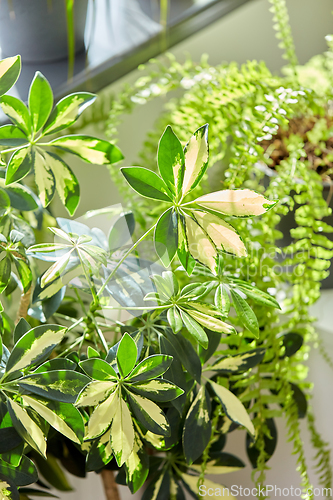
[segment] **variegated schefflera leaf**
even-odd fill
[[[195,131],[184,149],[169,125],[161,138],[158,149],[158,164],[160,176],[150,170],[139,167],[123,167],[121,171],[132,188],[145,197],[167,202],[171,205],[160,217],[155,228],[154,238],[156,251],[164,266],[168,268],[176,254],[187,272],[191,274],[197,261],[204,264],[216,275],[217,258],[220,251],[240,257],[246,256],[246,247],[236,230],[223,217],[249,217],[261,215],[274,206],[277,201],[269,201],[262,195],[248,189],[218,191],[193,199],[193,192],[202,179],[207,169],[209,157],[208,138],[208,124]],[[191,195],[192,200],[185,202],[187,195]]]
[[[33,328],[22,318],[17,325],[14,332],[14,346],[11,352],[1,344],[0,381],[0,435],[1,439],[0,450],[0,473],[13,479],[14,483],[19,486],[30,484],[37,480],[37,473],[34,464],[24,454],[24,444],[28,445],[39,454],[46,458],[48,428],[50,426],[67,438],[78,444],[83,443],[84,433],[84,421],[81,413],[73,404],[82,390],[91,380],[85,375],[74,370],[77,365],[68,359],[56,358],[48,360],[52,352],[62,341],[66,334],[66,328],[58,325],[43,325]]]
[[[140,464],[141,446],[138,431],[139,425],[157,435],[166,436],[170,435],[170,428],[167,418],[157,403],[171,401],[183,394],[183,390],[166,380],[160,378],[171,365],[172,357],[165,355],[151,355],[136,364],[142,348],[141,335],[134,340],[129,334],[125,333],[116,348],[111,348],[109,355],[104,360],[100,358],[91,358],[79,363],[81,368],[92,380],[81,392],[76,403],[76,407],[95,407],[90,416],[85,437],[86,441],[98,439],[100,443],[98,453],[102,460],[111,460],[111,454],[106,450],[111,449],[119,466],[125,465],[129,477],[132,485],[140,483],[142,474],[146,474],[146,469],[142,470]]]
[[[6,172],[6,186],[18,182],[33,171],[39,197],[44,207],[49,205],[56,191],[70,215],[73,215],[78,205],[80,197],[79,185],[75,174],[59,154],[63,151],[77,156],[89,163],[101,165],[119,162],[123,157],[119,149],[110,142],[86,135],[69,135],[55,138],[48,142],[44,139],[53,134],[58,134],[73,124],[79,117],[83,111],[95,101],[96,96],[87,92],[77,92],[64,97],[53,108],[53,94],[50,84],[40,72],[36,72],[29,89],[28,106],[14,96],[2,95],[15,81],[20,67],[20,58],[10,58],[0,62],[0,104],[3,111],[11,121],[11,124],[0,127],[0,145],[8,148],[12,154],[8,162]]]
[[[181,289],[174,273],[170,271],[164,271],[161,276],[157,275],[152,276],[156,288],[156,292],[152,292],[146,295],[145,300],[156,300],[160,309],[164,308],[167,313],[167,319],[174,333],[179,333],[184,326],[194,341],[207,350],[208,344],[208,338],[204,328],[221,333],[232,333],[235,331],[233,327],[222,320],[223,315],[219,309],[213,305],[199,300],[202,296],[208,293],[209,289],[199,283],[187,285]]]

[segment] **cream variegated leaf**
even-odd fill
[[[217,475],[230,473],[243,469],[241,468],[243,467],[214,465],[216,461],[212,460],[208,461],[205,469],[205,474]],[[201,465],[192,464],[190,467],[191,469],[200,474],[202,470],[202,469]]]
[[[23,396],[22,399],[26,405],[32,408],[40,415],[54,428],[63,435],[76,443],[80,444],[81,442],[76,433],[71,427],[67,425],[66,420],[66,415],[61,415],[65,418],[62,418],[53,411],[49,409],[46,405],[29,396]]]
[[[211,481],[205,478],[203,484],[199,488],[199,494],[198,498],[205,497],[206,495],[210,498],[215,498],[232,499],[236,500],[236,498],[232,495],[227,487]],[[187,484],[191,491],[194,495],[198,495],[198,476],[191,475],[183,473],[181,477],[183,481]]]
[[[253,437],[255,433],[255,430],[252,422],[245,408],[239,399],[230,391],[224,387],[212,381],[209,381],[214,391],[220,400],[224,410],[227,416],[234,422],[245,427]]]
[[[198,261],[205,265],[216,275],[216,262],[217,252],[215,246],[212,242],[208,236],[199,225],[199,224],[190,217],[185,217],[186,227],[186,233],[187,239],[188,249],[193,258]]]
[[[44,207],[48,206],[52,199],[55,191],[55,187],[56,183],[54,175],[50,167],[46,161],[44,156],[44,152],[40,148],[36,148],[34,160],[35,180],[38,192],[39,197]]]
[[[204,195],[196,199],[195,202],[199,205],[208,209],[232,216],[241,217],[256,216],[264,214],[269,209],[273,207],[276,203],[276,201],[271,201],[267,199],[262,195],[248,189],[240,189],[236,190],[224,190],[218,191]]]
[[[147,398],[128,392],[128,396],[131,408],[136,417],[144,426],[146,428],[157,434],[165,435],[169,435],[170,431],[168,422],[163,412],[160,407]]]
[[[239,257],[243,257],[247,255],[245,246],[240,237],[233,227],[222,220],[218,217],[209,213],[193,211],[193,215],[199,224],[205,231],[214,243],[217,248],[229,253],[233,254]]]
[[[111,436],[110,440],[112,449],[117,462],[118,466],[122,466],[125,461],[129,459],[133,450],[134,444],[134,431],[131,414],[126,403],[119,394],[113,419],[111,430]]]
[[[119,411],[118,398],[118,390],[116,390],[102,403],[97,406],[91,416],[88,423],[88,429],[85,438],[87,440],[93,439],[103,434],[110,426],[114,417],[116,412]]]
[[[194,319],[204,327],[217,332],[226,333],[230,334],[234,332],[234,328],[230,325],[216,318],[202,312],[191,309],[186,309],[186,312]]]
[[[206,125],[199,128],[193,135],[186,146],[184,151],[185,155],[185,170],[182,191],[184,197],[187,194],[196,186],[201,179],[207,167],[209,153],[208,146],[208,126]]]
[[[11,399],[8,399],[8,406],[10,415],[15,427],[19,432],[27,443],[39,453],[46,458],[46,438],[41,430],[35,422],[29,415],[26,410],[17,403]]]

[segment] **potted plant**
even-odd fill
[[[272,363],[272,351],[266,349],[266,334],[262,336],[262,321],[280,307],[272,295],[235,275],[225,274],[226,259],[234,263],[246,258],[248,242],[237,233],[234,224],[273,211],[277,201],[247,188],[203,192],[200,186],[208,166],[208,125],[201,125],[189,137],[184,149],[171,127],[166,127],[158,144],[158,174],[144,167],[126,167],[119,171],[133,191],[155,205],[153,223],[132,244],[126,245],[135,228],[135,218],[130,210],[119,213],[108,234],[75,220],[53,217],[48,209],[56,189],[70,216],[74,214],[80,199],[78,182],[61,154],[66,151],[96,165],[117,163],[123,158],[120,150],[110,142],[81,134],[62,134],[96,98],[88,93],[71,94],[53,106],[52,90],[44,76],[37,72],[30,87],[28,105],[6,94],[19,76],[21,59],[17,56],[0,61],[0,105],[12,123],[0,127],[2,174],[0,186],[1,216],[1,247],[0,276],[3,305],[1,313],[0,412],[0,489],[2,497],[15,499],[48,494],[44,481],[64,491],[69,488],[61,467],[79,476],[91,471],[101,472],[108,500],[119,498],[112,471],[117,471],[117,481],[135,492],[150,479],[142,498],[184,498],[185,489],[195,498],[208,488],[219,489],[223,487],[205,478],[207,473],[219,473],[242,468],[244,464],[236,456],[223,452],[226,431],[233,427],[244,427],[252,440],[256,431],[249,414],[253,410],[236,380],[250,380],[260,362]],[[283,389],[291,413],[296,410],[291,385],[283,381]],[[108,316],[117,311],[128,311],[132,319]],[[237,316],[230,318],[230,297]],[[257,319],[252,307],[257,303],[261,316]],[[222,352],[218,350],[221,340],[228,348]],[[284,360],[286,344],[281,343],[281,355]],[[33,189],[24,183],[33,177]],[[38,261],[45,261],[46,265],[39,271]],[[155,245],[142,247],[143,243],[150,240]]]

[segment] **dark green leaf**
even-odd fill
[[[6,500],[20,500],[20,494],[18,490],[17,486],[13,480],[4,475],[0,473],[0,482],[1,486],[0,493],[1,494],[3,499]]]
[[[205,329],[206,333],[208,337],[209,342],[208,347],[207,349],[203,349],[200,345],[199,348],[199,356],[202,363],[203,364],[208,361],[213,354],[214,354],[218,347],[220,342],[221,337],[221,333],[220,332],[216,332],[209,330]]]
[[[290,383],[291,388],[293,393],[293,398],[298,410],[298,418],[302,419],[306,417],[307,409],[308,405],[306,397],[302,390],[296,384]]]
[[[6,58],[0,61],[0,96],[6,93],[14,85],[18,78],[21,70],[21,57],[18,55]]]
[[[170,209],[163,214],[162,214],[158,221],[155,231],[154,236],[154,240],[156,252],[165,267],[169,267],[177,251],[178,247],[178,218],[176,212],[172,209]]]
[[[9,196],[11,206],[16,209],[23,211],[28,211],[37,210],[40,203],[37,197],[30,189],[23,185],[14,183],[9,186],[6,186],[5,189],[6,194]]]
[[[172,362],[170,366],[164,375],[165,379],[175,384],[184,390],[184,394],[172,401],[173,406],[177,409],[180,415],[186,402],[186,392],[188,388],[185,373],[183,372],[182,365],[180,358],[180,354],[169,340],[164,337],[165,336],[160,335],[159,340],[160,346],[160,350],[162,354],[166,354],[172,356]]]
[[[43,135],[53,134],[71,126],[79,117],[84,110],[95,101],[96,95],[86,92],[78,92],[69,95],[60,100],[56,105],[43,128]]]
[[[149,469],[149,459],[147,454],[137,433],[135,435],[134,447],[132,453],[125,463],[126,477],[126,482],[132,494],[142,487],[148,475]]]
[[[14,343],[17,343],[24,334],[31,330],[31,326],[29,324],[24,318],[20,318],[20,319],[16,326],[15,325],[14,336]]]
[[[87,472],[93,471],[97,471],[101,469],[111,461],[113,455],[112,450],[110,443],[110,430],[109,430],[99,438],[93,441],[86,458],[86,468]]]
[[[82,159],[90,163],[100,165],[114,163],[118,162],[124,158],[120,150],[115,146],[109,142],[85,135],[70,135],[61,137],[52,141],[51,144],[63,150],[74,154],[78,156]]]
[[[143,196],[154,199],[165,201],[171,201],[170,194],[166,185],[162,179],[154,172],[150,170],[140,167],[123,167],[121,171],[124,176],[133,189]]]
[[[0,461],[0,474],[2,474],[13,480],[14,483],[18,486],[22,486],[30,484],[35,482],[38,478],[37,472],[34,464],[27,456],[23,456],[20,464],[18,467],[14,467],[1,460]]]
[[[44,363],[37,368],[34,372],[35,373],[43,373],[48,371],[63,370],[75,370],[75,369],[77,365],[76,363],[67,358],[56,358],[49,360]]]
[[[38,71],[37,71],[32,81],[29,91],[28,101],[32,122],[33,131],[36,133],[41,129],[46,122],[49,116],[53,106],[53,95],[51,87],[49,83],[45,77]]]
[[[201,377],[201,362],[199,357],[197,353],[193,347],[190,341],[184,338],[181,333],[174,335],[173,333],[166,330],[167,337],[169,341],[177,352],[180,359],[184,367],[197,382],[200,383]]]
[[[158,150],[158,164],[160,173],[171,193],[177,195],[181,190],[184,175],[185,161],[183,149],[182,145],[170,126],[167,126],[160,140]]]
[[[280,341],[281,339],[284,347],[285,347],[285,351],[283,357],[289,357],[293,355],[302,347],[303,343],[303,337],[299,334],[294,332],[290,332],[280,337]]]
[[[275,424],[274,419],[267,419],[263,425],[267,426],[270,435],[265,434],[263,437],[264,443],[264,449],[265,453],[264,460],[266,463],[272,456],[276,448],[278,436],[277,429]],[[250,461],[253,468],[255,469],[258,467],[257,462],[260,455],[260,451],[256,448],[256,443],[248,433],[246,439],[246,449],[247,455]]]
[[[142,497],[142,500],[170,500],[170,475],[168,471],[162,470],[164,471],[159,471],[152,481],[148,485]]]
[[[211,437],[211,423],[207,401],[208,395],[204,386],[201,386],[199,391],[188,412],[185,421],[183,436],[183,445],[185,457],[188,464],[191,464],[201,456],[205,449]]]
[[[235,290],[231,289],[230,291],[233,302],[234,307],[236,311],[237,315],[244,326],[257,338],[259,337],[259,328],[258,321],[255,314],[251,308],[248,304]]]

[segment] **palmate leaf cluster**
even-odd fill
[[[250,189],[229,189],[196,195],[208,166],[208,125],[201,125],[189,134],[188,142],[183,146],[170,126],[165,129],[158,146],[158,174],[148,168],[124,167],[120,173],[136,192],[156,204],[157,220],[134,244],[128,244],[135,229],[135,219],[131,211],[119,213],[108,234],[79,222],[61,218],[53,219],[47,209],[56,188],[70,215],[75,212],[79,197],[79,188],[73,173],[56,151],[70,152],[96,164],[113,163],[123,158],[120,151],[109,142],[82,135],[60,136],[45,144],[39,141],[49,134],[61,132],[75,121],[95,96],[79,93],[66,97],[53,108],[52,92],[45,78],[38,72],[31,85],[27,107],[17,99],[2,95],[1,106],[13,123],[0,128],[4,174],[1,188],[1,287],[5,306],[14,305],[16,287],[22,292],[15,323],[7,310],[1,311],[0,373],[0,461],[1,495],[13,498],[49,494],[43,490],[25,487],[42,478],[62,491],[70,488],[57,459],[69,471],[81,476],[108,467],[118,471],[117,480],[135,492],[150,478],[142,498],[184,498],[184,489],[197,499],[199,485],[219,487],[205,477],[206,472],[218,474],[241,469],[244,465],[240,459],[223,451],[225,430],[232,426],[244,427],[253,439],[255,434],[248,403],[243,404],[226,374],[250,373],[265,356],[265,349],[260,348],[212,359],[222,339],[243,338],[242,328],[230,325],[230,302],[234,307],[238,318],[254,342],[260,333],[257,319],[249,303],[253,299],[269,309],[279,308],[278,302],[269,294],[236,277],[224,277],[223,254],[235,259],[247,256],[247,244],[234,227],[235,222],[266,214],[278,202]],[[0,62],[0,88],[3,95],[16,82],[20,69],[20,58],[14,57]],[[158,263],[136,253],[141,242],[152,235]],[[106,313],[121,310],[132,313],[134,320],[109,322]],[[34,174],[36,193],[21,182],[30,172]],[[45,242],[43,230],[47,224],[54,241]],[[38,261],[44,261],[47,268],[39,272]]]
[[[203,59],[200,65],[188,61],[181,65],[171,56],[167,65],[155,60],[146,69],[146,74],[131,87],[127,86],[111,108],[108,126],[110,137],[116,137],[116,127],[121,113],[131,111],[134,106],[142,105],[177,88],[182,90],[182,95],[167,102],[165,111],[149,135],[141,154],[142,161],[152,169],[156,169],[154,145],[166,125],[170,124],[177,135],[184,143],[188,134],[203,122],[209,123],[211,135],[209,168],[193,195],[193,199],[202,197],[209,187],[253,189],[280,203],[261,217],[252,219],[226,219],[241,235],[247,246],[247,257],[237,260],[224,253],[216,277],[204,266],[197,265],[192,276],[207,292],[211,304],[228,316],[228,320],[243,336],[222,335],[216,353],[225,369],[218,373],[218,382],[230,388],[246,406],[251,403],[257,435],[255,441],[249,437],[246,444],[249,459],[254,468],[254,480],[257,486],[264,484],[266,471],[277,444],[276,418],[284,416],[298,461],[301,483],[305,492],[311,485],[309,468],[303,447],[299,418],[307,418],[319,466],[319,483],[328,488],[332,487],[330,453],[316,428],[313,415],[309,407],[311,399],[310,385],[306,381],[307,371],[306,362],[310,349],[318,340],[309,308],[320,296],[321,281],[327,277],[333,248],[331,238],[332,228],[324,218],[332,214],[324,195],[322,179],[306,156],[303,139],[294,132],[284,140],[288,155],[273,172],[266,165],[270,165],[269,155],[273,148],[264,150],[260,143],[271,141],[279,128],[286,130],[290,119],[302,116],[318,119],[314,132],[306,139],[312,141],[318,155],[317,164],[322,165],[321,155],[326,138],[330,132],[325,117],[331,97],[329,74],[331,51],[321,56],[320,64],[297,67],[290,38],[282,38],[290,64],[295,69],[286,71],[287,77],[273,77],[263,63],[250,62],[240,68],[234,63],[212,67]],[[245,373],[228,367],[231,358],[258,352],[263,356],[258,362],[258,370]],[[295,225],[291,232],[292,241],[286,248],[280,249],[281,229],[284,215],[294,211]],[[150,204],[141,201],[139,211],[145,211],[153,223],[158,215]],[[283,18],[284,1],[274,1],[274,15]],[[282,310],[270,308],[265,293],[280,303]],[[139,202],[131,200],[134,213]],[[151,222],[138,218],[143,227]],[[311,80],[314,65],[316,82]],[[126,185],[122,184],[123,193],[127,196]],[[189,281],[182,279],[181,284],[187,286]],[[109,169],[115,181],[114,169]],[[218,281],[223,268],[223,280]]]

